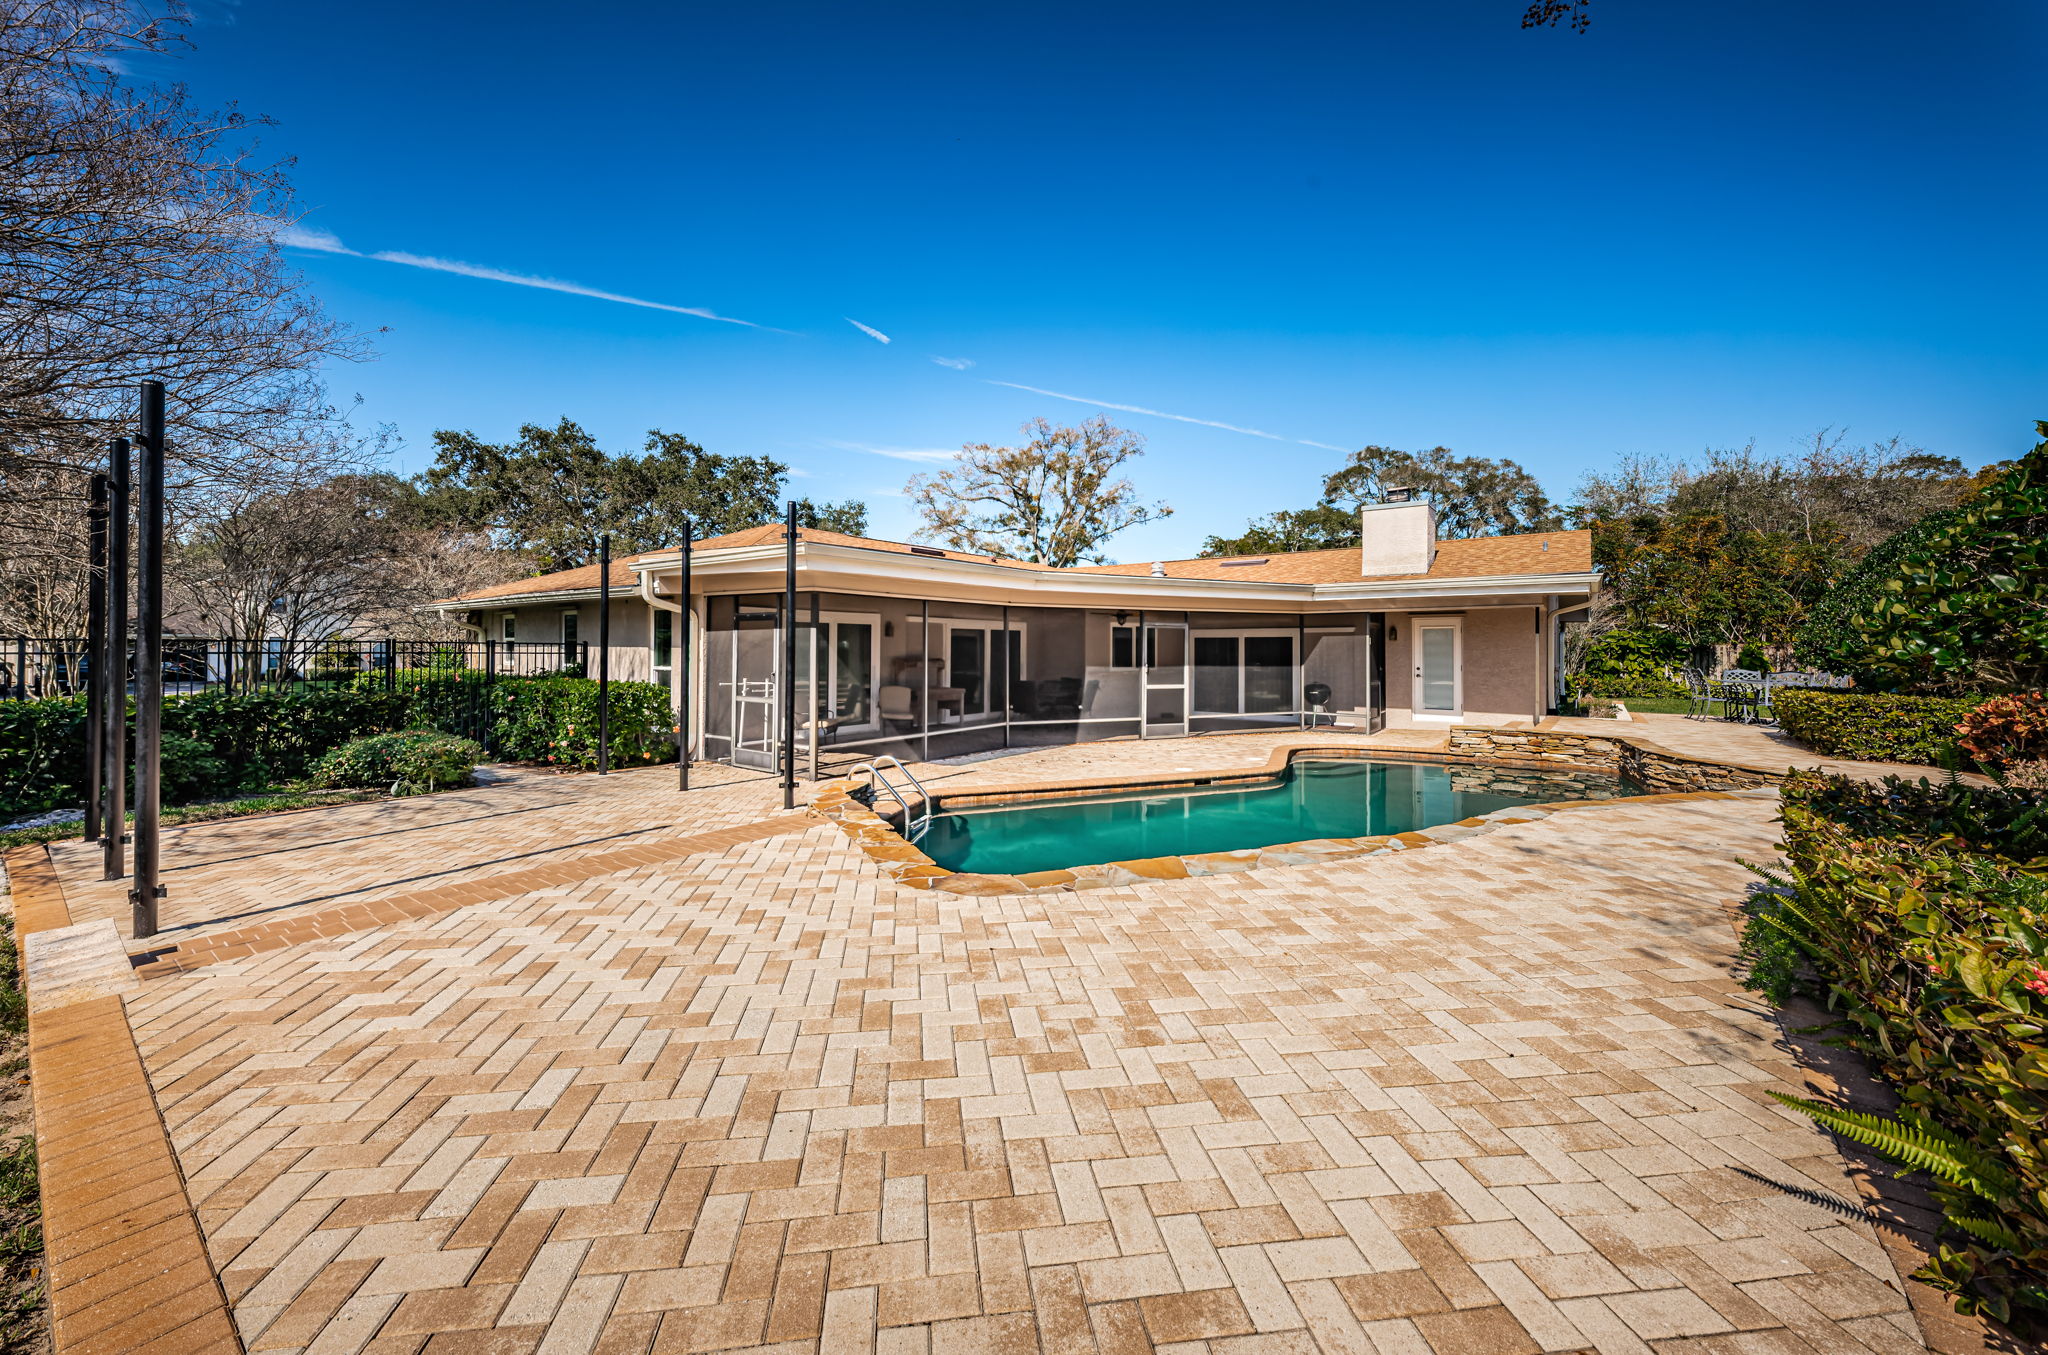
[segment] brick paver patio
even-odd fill
[[[457,794],[183,829],[170,845],[173,935],[130,944],[143,980],[126,1009],[192,1208],[247,1349],[286,1352],[1129,1352],[1791,1352],[1953,1349],[1954,1332],[1924,1328],[1831,1140],[1764,1094],[1808,1081],[1770,1013],[1733,983],[1727,906],[1773,849],[1773,801],[1729,798],[1612,804],[1417,852],[1066,894],[975,898],[896,888],[831,823],[781,811],[771,780],[714,768],[682,799],[667,768],[606,779],[527,776]],[[952,787],[1263,763],[1292,734],[1066,749],[920,770]],[[75,920],[117,915],[87,856],[56,854]]]

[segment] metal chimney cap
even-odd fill
[[[1417,492],[1415,487],[1389,487],[1384,492],[1382,502],[1387,503],[1403,503],[1413,501]]]

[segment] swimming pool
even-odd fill
[[[1517,771],[1477,765],[1395,761],[1301,759],[1278,776],[1251,781],[1072,796],[936,813],[917,847],[950,871],[1002,875],[1151,858],[1240,850],[1318,839],[1388,835],[1451,823],[1514,806],[1635,794],[1639,791],[1615,776],[1579,771]]]

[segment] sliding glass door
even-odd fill
[[[1293,631],[1268,630],[1218,633],[1196,632],[1193,643],[1195,665],[1193,714],[1198,715],[1291,715],[1299,710],[1297,698],[1297,634]]]

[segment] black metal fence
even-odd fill
[[[400,674],[464,672],[489,676],[586,675],[589,657],[589,642],[460,641],[365,637],[300,640],[165,636],[161,655],[165,693],[184,694],[216,689],[242,690],[281,685],[354,683],[365,679],[395,684]],[[85,694],[91,679],[91,647],[85,638],[0,637],[0,698],[24,700]],[[131,643],[128,678],[132,685],[135,674],[134,647]]]

